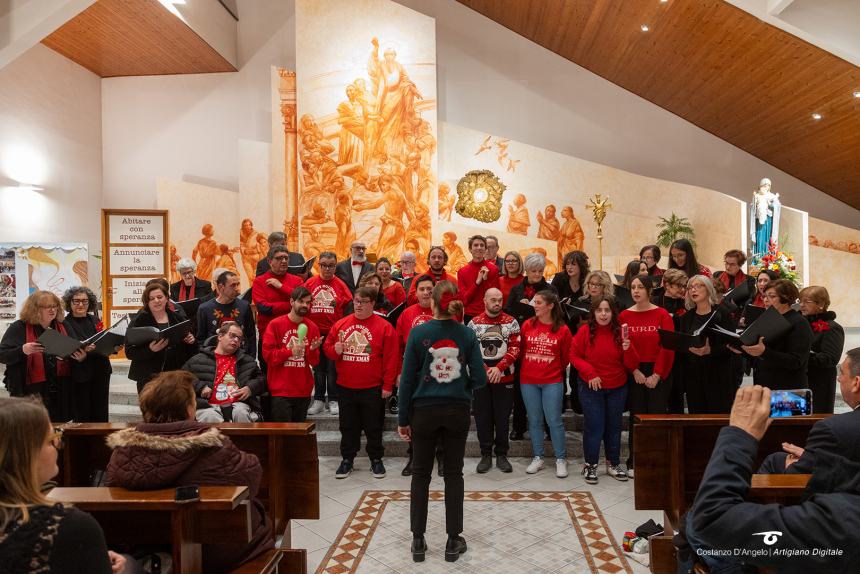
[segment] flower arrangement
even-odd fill
[[[785,252],[780,250],[775,242],[771,240],[768,247],[768,252],[759,259],[757,270],[769,269],[778,273],[781,279],[786,279],[796,284],[798,280],[797,265],[792,256]]]

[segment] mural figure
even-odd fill
[[[331,221],[331,217],[327,214],[326,206],[320,202],[318,202],[313,204],[312,213],[303,216],[301,220],[302,225],[308,226],[322,224]],[[336,188],[340,186],[335,185],[335,193],[341,190]]]
[[[178,253],[175,245],[171,244],[169,247],[170,269],[170,282],[173,283],[179,281],[181,278],[176,268],[178,262],[181,258]]]
[[[450,222],[455,201],[455,199],[448,184],[443,182],[438,185],[438,205],[439,219],[441,220]]]
[[[340,103],[337,108],[338,118],[338,123],[341,127],[338,138],[338,159],[342,164],[353,163],[363,163],[364,159],[365,117],[364,105],[359,99],[359,91],[355,84],[349,84],[346,88],[347,101]]]
[[[350,245],[356,240],[356,233],[352,221],[352,198],[349,192],[342,191],[336,194],[336,206],[334,212],[334,218],[337,228],[337,233],[335,247],[335,253],[340,257],[345,257],[349,252]]]
[[[406,249],[415,254],[417,261],[421,261],[425,260],[431,244],[431,221],[429,209],[425,203],[416,203],[414,211],[414,216],[410,222],[406,232],[405,239]],[[413,245],[412,250],[407,246]]]
[[[448,273],[456,275],[457,271],[468,263],[468,261],[461,247],[456,243],[457,239],[456,232],[448,231],[443,234],[443,246],[449,258],[446,268]]]
[[[476,156],[486,151],[491,150],[493,146],[490,142],[492,135],[488,135],[483,141],[474,155]]]
[[[309,239],[304,242],[303,247],[303,253],[306,260],[308,260],[313,257],[319,256],[319,254],[329,249],[320,239],[320,232],[318,228],[313,227],[308,230]]]
[[[537,211],[537,218],[539,226],[537,237],[554,241],[559,240],[560,227],[560,223],[556,216],[556,209],[555,205],[551,204],[545,208],[544,213]]]
[[[210,224],[205,224],[202,228],[201,232],[203,236],[196,245],[192,253],[192,257],[197,263],[197,277],[206,280],[212,280],[211,274],[216,266],[216,259],[220,254],[219,246],[216,241],[212,238],[214,234],[214,227]]]
[[[228,270],[238,275],[239,273],[233,255],[239,251],[239,248],[231,248],[226,244],[219,244],[219,251],[220,254],[215,268]],[[211,277],[212,281],[216,279],[215,277]],[[210,272],[210,276],[214,270],[214,269]]]
[[[255,229],[252,220],[246,218],[242,220],[240,231],[240,243],[239,252],[241,256],[243,271],[250,285],[255,278],[257,263],[266,256],[268,252],[268,244],[266,236]],[[220,263],[218,267],[223,267]]]
[[[577,250],[582,251],[584,243],[584,234],[581,226],[575,215],[572,206],[565,206],[562,210],[561,214],[564,221],[561,227],[558,239],[558,251],[557,256],[559,265],[562,264],[565,254]]]
[[[405,234],[403,219],[404,214],[410,222],[414,217],[413,211],[402,190],[395,185],[394,178],[386,173],[378,177],[376,185],[382,196],[376,199],[359,201],[354,201],[352,210],[361,211],[373,209],[383,206],[385,210],[381,218],[381,226],[376,245],[375,252],[378,257],[398,257],[403,250],[403,245]]]
[[[753,262],[757,262],[763,255],[767,254],[770,242],[778,243],[779,224],[781,205],[778,194],[771,191],[771,180],[763,177],[758,188],[754,193],[753,200],[750,204],[750,237],[751,251]]]
[[[531,224],[530,223],[528,211],[526,207],[526,199],[523,194],[519,194],[514,198],[513,205],[508,205],[509,211],[509,218],[507,226],[507,231],[511,233],[522,235],[526,235]]]

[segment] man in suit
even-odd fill
[[[187,258],[182,258],[177,264],[177,271],[182,279],[170,285],[170,300],[178,302],[194,299],[208,300],[212,294],[212,287],[211,282],[195,276],[197,266],[194,260]]]
[[[498,254],[500,246],[497,237],[492,235],[486,235],[486,254],[485,259],[495,263],[499,270],[499,275],[501,276],[505,274],[504,269],[504,258],[499,256]]]
[[[860,389],[860,347],[848,351],[844,360],[840,366],[837,377],[844,400],[852,410],[848,412],[832,416],[817,422],[810,431],[804,448],[788,443],[783,443],[784,452],[770,454],[763,462],[758,472],[769,474],[808,474],[813,472],[816,466],[816,458],[820,456],[837,455],[855,462],[860,462]]]
[[[345,283],[350,290],[350,292],[354,294],[358,286],[360,278],[365,274],[374,272],[374,266],[366,261],[366,244],[361,241],[353,241],[350,247],[351,254],[350,258],[339,263],[336,268],[335,275]]]
[[[307,279],[308,271],[300,268],[305,262],[305,258],[301,253],[288,251],[288,273],[299,276],[303,280]],[[276,231],[269,234],[267,239],[270,248],[277,245],[286,246],[286,237],[285,233]],[[267,257],[259,261],[256,268],[256,276],[258,277],[271,269],[270,263]]]

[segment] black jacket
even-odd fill
[[[808,388],[807,368],[813,334],[808,321],[797,311],[791,309],[782,315],[791,325],[791,330],[781,337],[773,341],[765,341],[765,352],[759,357],[756,363],[754,380],[755,384],[768,387],[772,389],[793,389]]]
[[[817,465],[802,502],[788,506],[773,504],[762,505],[744,501],[750,486],[753,465],[759,443],[745,431],[730,426],[722,428],[700,486],[693,507],[693,527],[707,545],[747,564],[784,573],[835,573],[856,572],[860,554],[857,534],[860,530],[860,464],[830,454],[824,464]],[[779,532],[771,546],[764,543],[766,532]],[[842,555],[815,555],[815,549],[840,552]],[[804,552],[799,555],[789,555],[786,551]],[[736,549],[741,555],[734,556]]]
[[[699,356],[687,350],[676,353],[673,371],[676,377],[673,384],[680,384],[686,393],[690,414],[725,414],[730,412],[737,388],[732,373],[732,363],[730,359],[733,355],[726,345],[727,339],[706,328],[703,334],[708,341],[711,351],[709,355]],[[676,322],[676,329],[681,332],[691,334],[704,323],[706,317],[698,316],[695,309],[687,310]],[[714,310],[715,315],[708,322],[709,327],[719,326],[727,330],[733,330],[734,326],[729,314],[724,308],[717,306]]]
[[[109,358],[91,351],[83,362],[72,361],[71,365],[73,378],[76,383],[85,383],[97,379],[109,378],[112,372],[112,368]],[[86,339],[96,334],[98,322],[93,314],[83,318],[75,318],[71,314],[67,314],[63,322],[69,336],[82,340]]]
[[[532,315],[527,316],[522,313],[518,313],[513,307],[515,303],[519,302],[525,298],[525,290],[529,280],[525,277],[522,282],[511,288],[505,307],[505,312],[514,317],[520,325]],[[557,293],[557,290],[542,277],[538,283],[531,285],[534,289],[536,293],[545,290],[550,290]]]
[[[351,258],[349,258],[337,264],[335,272],[335,276],[336,276],[346,283],[351,292],[354,293],[358,286],[358,282],[353,280],[352,266],[352,262]],[[374,272],[375,270],[374,266],[365,260],[358,278],[360,280],[363,275]]]
[[[245,402],[256,411],[260,411],[259,396],[267,391],[266,381],[255,359],[240,349],[236,351],[236,379],[239,387],[249,387],[252,395]],[[192,373],[197,379],[194,385],[198,400],[198,408],[204,407],[209,404],[199,395],[205,386],[214,390],[214,381],[216,373],[216,359],[213,347],[205,347],[186,361],[182,368]],[[201,400],[207,405],[200,405]]]
[[[213,291],[211,282],[197,277],[195,277],[195,289],[194,298],[204,301],[212,297]],[[178,302],[179,300],[180,289],[182,281],[181,280],[170,285],[170,299]]]
[[[23,346],[26,342],[26,323],[20,319],[10,324],[0,341],[0,363],[5,364],[4,383],[11,396],[23,396],[27,378],[27,357],[23,351]],[[45,362],[46,375],[55,363],[53,359],[47,355],[43,355]],[[45,330],[39,325],[35,325],[35,337],[40,336]],[[69,333],[70,337],[74,335]]]
[[[809,387],[813,392],[813,413],[833,413],[837,372],[837,366],[841,357],[844,345],[845,337],[843,327],[835,322],[836,314],[830,311],[820,314],[806,317],[813,331],[813,335],[807,370]]]
[[[166,348],[156,353],[151,351],[148,344],[138,345],[132,345],[126,344],[126,355],[131,361],[128,378],[137,382],[142,385],[148,382],[155,376],[162,372],[178,369],[196,349],[196,343],[190,345],[183,343],[176,345],[170,345]],[[147,326],[158,326],[153,316],[148,310],[141,310],[130,323],[129,328]],[[170,326],[180,322],[185,319],[176,312],[168,310],[167,313]]]
[[[855,409],[851,411],[832,416],[816,422],[810,431],[804,448],[804,452],[800,459],[785,469],[785,474],[810,474],[819,464],[819,459],[829,456],[841,456],[853,462],[860,463],[860,410]],[[813,404],[815,399],[813,395]]]
[[[551,286],[555,288],[560,299],[570,299],[571,304],[583,295],[584,289],[584,281],[581,281],[579,290],[575,292],[571,289],[569,280],[566,271],[563,271],[555,274],[550,282]]]

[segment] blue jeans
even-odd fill
[[[521,384],[520,387],[528,418],[529,431],[532,443],[534,456],[544,458],[543,424],[544,418],[548,426],[556,459],[566,459],[566,437],[561,415],[564,387],[562,382],[546,384]]]
[[[602,440],[607,461],[613,465],[620,464],[620,448],[623,414],[628,392],[628,385],[611,389],[592,390],[584,380],[578,379],[578,391],[584,417],[584,427],[583,438],[584,456],[586,464],[597,464],[599,460],[600,445]]]

